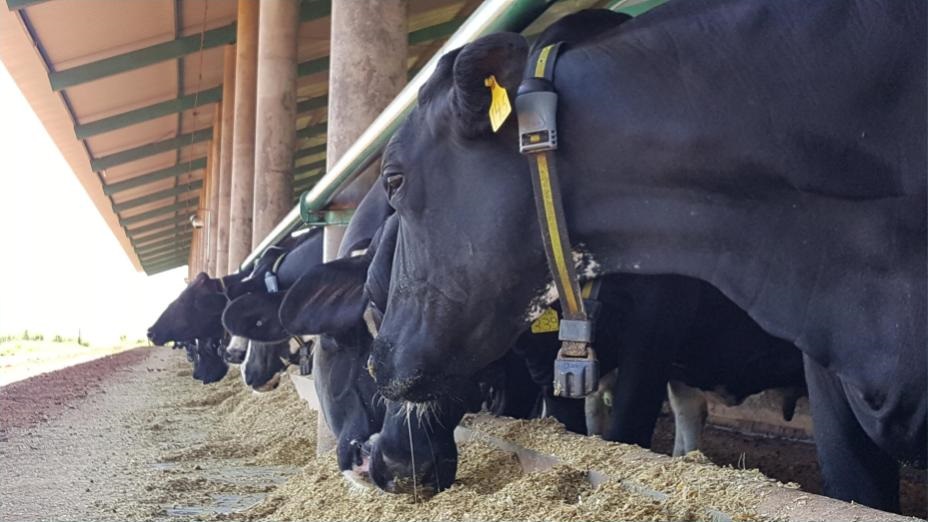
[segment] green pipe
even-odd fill
[[[268,248],[285,237],[304,220],[313,221],[317,212],[325,208],[336,194],[356,176],[373,162],[415,103],[419,89],[431,75],[440,57],[448,51],[461,46],[487,34],[502,31],[521,31],[550,6],[555,0],[485,0],[423,67],[371,125],[307,194],[301,197],[299,205],[293,208],[284,218],[258,245],[240,265],[240,269],[245,270]]]

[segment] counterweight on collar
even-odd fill
[[[519,126],[520,150],[527,158],[531,172],[535,202],[549,267],[557,289],[564,318],[560,323],[559,338],[562,342],[555,364],[554,394],[563,397],[580,398],[594,391],[598,383],[598,365],[595,354],[590,344],[593,340],[593,324],[584,307],[565,220],[554,152],[558,145],[556,118],[557,96],[553,82],[556,61],[562,42],[543,47],[530,58],[528,74],[519,87],[515,102]]]

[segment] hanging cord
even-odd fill
[[[209,0],[204,0],[203,5],[203,11],[198,52],[198,68],[197,79],[195,88],[194,101],[192,109],[193,123],[193,128],[196,129],[199,104],[199,96],[201,88],[203,75],[204,47],[206,29],[208,17],[208,6]],[[194,159],[192,154],[187,162],[188,172],[191,170]],[[191,175],[187,183],[188,189],[192,186],[193,180]],[[194,136],[191,132],[189,147],[194,144]],[[183,77],[179,81],[184,82]],[[204,178],[209,174],[205,173]],[[183,111],[180,115],[182,118]]]

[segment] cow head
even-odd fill
[[[193,366],[193,378],[201,381],[204,385],[220,381],[226,374],[228,370],[228,365],[224,360],[222,354],[224,348],[220,338],[199,338],[191,342],[183,343],[187,350],[187,355]]]
[[[223,334],[220,318],[226,303],[226,297],[223,292],[223,284],[217,279],[213,279],[201,271],[177,298],[168,306],[148,332],[149,339],[155,344],[160,345],[170,341],[188,341],[198,338],[221,338]]]
[[[376,387],[367,370],[371,338],[361,317],[365,302],[363,291],[369,260],[358,258],[346,258],[312,267],[288,290],[281,304],[279,314],[280,320],[287,332],[293,335],[320,335],[313,351],[313,368],[314,382],[323,415],[337,439],[337,459],[340,468],[348,480],[356,484],[367,484],[367,457],[361,454],[361,445],[380,429],[383,422],[384,405],[376,396]]]
[[[248,346],[248,340],[242,337],[234,335],[231,336],[225,348],[223,356],[225,361],[230,364],[242,364],[245,358]]]
[[[293,361],[294,354],[290,348],[290,343],[286,341],[271,343],[265,343],[248,340],[245,358],[240,368],[244,382],[257,392],[266,392],[276,389],[280,381],[280,376]]]
[[[414,404],[388,401],[387,412],[381,432],[373,436],[363,448],[362,452],[369,455],[369,474],[374,483],[382,490],[393,493],[407,493],[431,495],[450,487],[455,480],[458,458],[453,432],[465,412],[460,402],[449,400],[418,407]]]
[[[222,316],[222,323],[226,330],[233,335],[265,343],[275,343],[287,340],[289,335],[280,322],[278,312],[285,293],[250,292],[231,301],[225,309]]]
[[[527,46],[521,35],[503,33],[488,36],[442,57],[432,77],[420,91],[418,104],[384,150],[381,179],[399,219],[395,253],[380,252],[374,264],[392,263],[389,292],[384,316],[373,348],[372,368],[379,387],[387,398],[420,402],[435,400],[503,355],[540,305],[550,282],[537,224],[527,163],[517,150],[517,131],[513,116],[494,134],[487,117],[491,95],[483,80],[493,75],[513,99],[526,62]]]

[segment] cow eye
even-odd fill
[[[385,189],[389,198],[393,198],[397,191],[402,187],[404,180],[403,174],[399,173],[387,173],[384,179]]]

